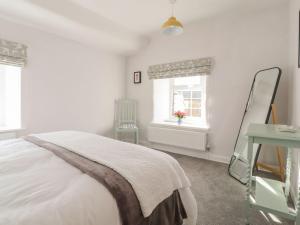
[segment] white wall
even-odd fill
[[[290,32],[289,65],[289,70],[291,75],[290,86],[290,96],[291,100],[289,109],[291,110],[289,114],[291,123],[295,126],[300,126],[300,88],[299,90],[300,84],[300,70],[298,67],[298,58],[299,24],[299,20],[300,0],[290,0],[290,17],[289,26]],[[293,174],[292,176],[293,190],[294,195],[297,189],[297,183],[299,174],[300,164],[299,160],[300,158],[296,151],[293,156],[292,167]]]
[[[4,111],[5,107],[5,101],[4,97],[5,89],[5,76],[4,69],[0,67],[0,127],[5,125],[4,123],[5,115]]]
[[[232,153],[235,141],[252,80],[256,71],[263,68],[274,66],[279,66],[283,68],[283,75],[278,96],[280,112],[280,120],[285,123],[287,112],[287,83],[288,29],[288,4],[258,12],[252,12],[247,14],[229,13],[205,20],[186,26],[183,35],[176,37],[164,37],[160,34],[154,34],[150,45],[136,55],[128,59],[127,70],[127,87],[126,91],[129,98],[137,99],[139,103],[139,114],[138,118],[142,133],[141,137],[145,142],[147,135],[147,126],[151,122],[153,115],[153,82],[148,80],[146,71],[149,65],[164,63],[180,60],[207,57],[214,57],[215,65],[212,75],[208,78],[207,93],[208,122],[211,128],[210,136],[211,154],[224,161],[228,160]],[[141,70],[143,75],[142,84],[133,84],[133,72]]]
[[[63,39],[22,25],[18,25],[4,20],[0,20],[0,25],[1,29],[0,38],[23,43],[28,46],[28,65],[23,69],[22,76],[22,111],[23,125],[26,129],[24,133],[41,132],[68,129],[74,129],[100,133],[101,134],[109,134],[113,125],[114,100],[124,96],[125,90],[124,84],[125,60],[124,58],[84,46],[72,41]]]

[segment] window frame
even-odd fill
[[[201,90],[201,103],[200,101],[201,106],[200,111],[201,109],[201,117],[198,119],[194,117],[186,117],[183,121],[183,123],[188,124],[206,124],[206,106],[207,108],[206,101],[207,79],[207,76],[205,76],[199,75],[200,78],[203,79],[203,84],[201,84],[203,88]],[[177,78],[170,78],[169,81],[169,118],[165,121],[170,122],[176,122],[177,120],[175,116],[173,115],[174,103],[174,94],[175,86],[174,88],[175,79]],[[192,109],[192,107],[188,107],[191,109]],[[193,99],[192,97],[191,95],[191,99]]]

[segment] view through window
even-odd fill
[[[170,113],[172,117],[177,110],[186,112],[186,121],[192,121],[198,122],[205,121],[205,111],[206,89],[206,76],[193,76],[191,77],[183,77],[170,79],[171,85],[171,102]]]

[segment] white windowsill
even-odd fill
[[[186,130],[200,131],[204,132],[208,132],[210,129],[207,125],[193,124],[187,123],[177,124],[177,122],[167,121],[154,121],[152,122],[151,122],[150,126],[159,127],[166,127],[171,129]]]
[[[0,127],[0,133],[5,133],[16,132],[25,130],[25,128],[12,128],[4,127]]]

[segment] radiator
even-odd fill
[[[202,151],[206,151],[207,141],[207,133],[204,131],[187,130],[179,129],[174,129],[167,127],[150,126],[149,128],[148,126],[148,141],[155,143],[173,146],[177,147],[181,147],[190,149]]]

